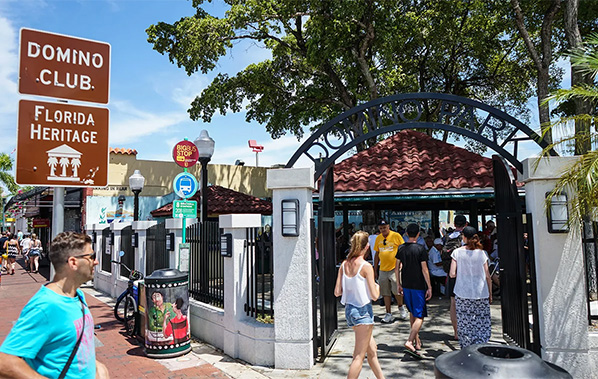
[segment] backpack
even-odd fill
[[[455,231],[448,235],[447,240],[442,249],[441,255],[442,263],[444,271],[448,274],[450,270],[452,259],[451,255],[454,250],[462,246],[462,231]]]

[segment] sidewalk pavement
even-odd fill
[[[95,322],[100,328],[95,330],[96,354],[97,360],[107,365],[111,378],[215,378],[219,379],[230,378],[257,379],[266,377],[247,366],[221,353],[211,346],[194,341],[192,352],[178,358],[162,359],[152,359],[144,356],[143,345],[136,340],[125,335],[123,325],[114,318],[111,298],[107,297],[96,291],[90,285],[82,288],[86,293],[86,299]],[[14,275],[1,275],[0,304],[2,304],[2,316],[0,324],[0,343],[4,341],[26,303],[49,278],[49,267],[40,267],[40,273],[35,274],[25,271],[22,260],[17,260],[17,268]]]
[[[325,362],[317,364],[311,370],[283,370],[249,365],[231,358],[209,345],[194,341],[192,352],[178,358],[164,359],[151,359],[144,356],[142,344],[124,334],[124,328],[113,316],[114,299],[97,291],[89,284],[83,287],[96,325],[101,325],[101,329],[96,329],[96,354],[99,361],[107,365],[112,378],[211,378],[272,379],[305,378],[337,379],[345,378],[352,359],[354,336],[352,330],[346,326],[343,306],[338,306],[338,338]],[[434,359],[443,353],[458,349],[458,343],[452,339],[452,328],[448,314],[449,298],[434,298],[429,302],[428,309],[429,316],[425,321],[421,332],[424,360],[416,361],[403,352],[403,344],[409,333],[409,321],[397,320],[389,324],[379,323],[384,314],[384,306],[374,305],[375,320],[374,335],[378,348],[379,360],[386,378],[410,377],[415,378],[428,378],[434,376]],[[3,309],[0,324],[0,343],[3,342],[28,300],[49,279],[49,267],[42,267],[39,274],[28,273],[19,265],[14,275],[3,275],[0,290],[0,303]],[[496,300],[491,307],[492,317],[492,334],[491,343],[503,344],[500,317],[500,302]],[[360,378],[375,378],[365,361]],[[397,306],[393,305],[393,314],[398,315]]]

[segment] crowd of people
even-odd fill
[[[0,249],[2,254],[0,254],[0,273],[3,275],[14,275],[16,260],[19,255],[23,256],[25,263],[25,270],[36,274],[39,269],[39,262],[43,250],[41,242],[35,233],[23,233],[19,230],[16,234],[7,231],[0,234]]]
[[[382,297],[384,302],[385,314],[380,321],[387,324],[393,321],[391,306],[393,296],[398,304],[400,318],[410,321],[410,333],[404,344],[404,352],[417,359],[421,359],[422,344],[419,333],[427,316],[427,303],[434,295],[451,297],[450,316],[454,331],[454,339],[459,341],[460,347],[489,342],[491,332],[490,306],[493,296],[493,285],[498,288],[498,260],[496,238],[496,227],[493,221],[488,221],[484,230],[479,231],[469,225],[465,216],[457,215],[454,219],[454,227],[445,231],[442,236],[435,237],[430,231],[426,233],[415,223],[410,224],[403,230],[393,230],[393,225],[384,220],[379,221],[377,234],[358,231],[352,235],[348,254],[340,265],[335,288],[335,296],[340,296],[344,306],[347,325],[353,329],[355,334],[355,346],[352,363],[347,378],[358,378],[365,356],[377,379],[383,377],[377,357],[376,343],[373,338],[374,317],[372,303]],[[366,260],[373,255],[373,265]]]

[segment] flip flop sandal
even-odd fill
[[[404,352],[409,355],[418,360],[424,359],[423,358],[417,351],[413,351],[409,349],[405,348],[407,349],[404,349]]]

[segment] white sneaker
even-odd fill
[[[380,321],[383,323],[391,323],[393,319],[392,315],[390,313],[386,313],[384,318]]]
[[[404,304],[401,308],[400,306],[400,318],[403,320],[408,320],[409,318],[409,314],[407,310],[405,305]]]

